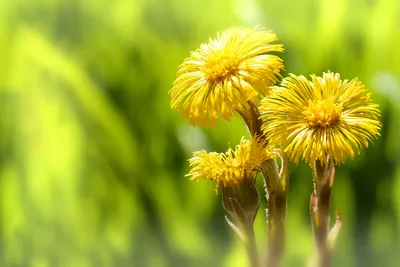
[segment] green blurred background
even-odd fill
[[[335,255],[335,266],[399,266],[400,262],[400,27],[400,2],[396,0],[308,1],[206,0],[117,0],[113,1],[97,0],[0,0],[0,266],[139,266],[159,267],[168,266],[214,266],[233,267],[246,266],[247,260],[244,248],[225,223],[221,206],[221,195],[215,196],[213,183],[188,181],[184,176],[188,169],[187,160],[193,151],[204,149],[224,152],[230,144],[235,145],[246,132],[240,118],[235,118],[230,122],[219,121],[213,130],[189,126],[180,115],[169,108],[169,92],[178,66],[189,53],[218,32],[230,27],[262,25],[275,31],[286,49],[284,56],[287,72],[307,75],[328,70],[341,73],[343,78],[359,77],[372,92],[374,101],[381,105],[383,126],[382,135],[354,161],[350,161],[338,168],[333,193],[332,214],[340,209],[344,222]],[[309,196],[312,190],[311,173],[307,165],[292,166],[285,266],[304,266],[314,251],[308,213]],[[262,209],[255,224],[260,246],[265,242],[264,216]]]

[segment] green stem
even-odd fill
[[[330,247],[328,238],[330,226],[330,198],[333,182],[335,170],[333,165],[327,167],[317,160],[314,164],[313,168],[314,184],[314,191],[311,196],[310,207],[310,212],[316,250],[316,259],[318,267],[330,267],[331,263],[332,251]]]
[[[247,226],[246,229],[246,248],[248,255],[251,267],[259,267],[259,259],[258,250],[255,237],[254,229],[252,224]]]
[[[281,266],[282,258],[284,250],[285,240],[285,225],[287,209],[288,176],[289,172],[289,165],[285,155],[282,156],[282,168],[280,174],[279,172],[277,163],[275,159],[271,159],[267,160],[261,164],[261,170],[264,177],[264,181],[267,201],[267,210],[268,240],[265,266],[272,267],[277,267]],[[238,111],[245,122],[249,131],[252,136],[263,136],[261,126],[263,122],[259,119],[260,115],[256,106],[249,101],[250,109],[248,113]]]
[[[266,257],[267,255],[265,266],[272,267],[277,267],[281,266],[285,243],[285,225],[287,209],[288,174],[288,166],[285,161],[280,174],[278,172],[278,167],[275,160],[268,160],[262,164],[262,171],[264,176],[267,199],[267,213],[268,235],[268,243]]]
[[[258,191],[256,187],[256,182],[255,177],[244,177],[247,179],[244,179],[237,184],[233,185],[222,186],[222,192],[223,198],[222,198],[224,210],[228,213],[230,217],[234,219],[238,226],[231,222],[227,216],[226,219],[227,222],[236,233],[242,239],[245,244],[251,266],[252,267],[259,267],[259,256],[253,226],[260,204]]]

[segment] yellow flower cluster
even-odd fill
[[[283,46],[279,44],[269,44],[278,39],[275,34],[262,28],[247,29],[235,28],[223,32],[215,39],[211,39],[208,44],[202,44],[200,48],[191,54],[190,58],[186,59],[179,68],[176,79],[170,92],[172,98],[171,107],[178,110],[182,104],[182,111],[184,119],[188,119],[192,125],[213,125],[216,119],[221,118],[229,120],[236,111],[245,111],[248,107],[248,100],[258,104],[261,97],[268,93],[270,85],[277,82],[283,67],[283,61],[277,56],[268,53],[273,52],[283,52]]]
[[[311,80],[292,74],[282,80],[279,86],[273,86],[281,77],[280,72],[284,69],[283,60],[270,52],[283,52],[283,46],[279,44],[270,44],[278,39],[275,34],[262,28],[247,29],[235,28],[223,32],[206,44],[202,44],[179,68],[171,92],[171,108],[178,110],[182,107],[183,117],[194,125],[213,125],[217,119],[229,120],[234,114],[238,113],[247,120],[251,118],[252,125],[259,125],[259,118],[263,121],[262,129],[251,134],[264,134],[255,141],[242,140],[235,150],[230,149],[225,153],[208,153],[204,151],[195,152],[193,157],[189,161],[192,168],[187,176],[193,179],[203,178],[216,180],[224,185],[237,183],[243,179],[254,176],[260,163],[272,157],[272,146],[279,146],[297,163],[301,158],[310,163],[318,161],[325,165],[329,163],[341,164],[345,161],[346,156],[354,157],[355,153],[360,153],[361,148],[380,135],[381,123],[379,122],[380,112],[377,105],[372,103],[370,95],[362,84],[356,79],[349,81],[340,79],[340,75],[330,72],[324,73],[321,78],[311,74]],[[261,117],[256,119],[250,108],[258,105]]]
[[[273,151],[273,147],[267,145],[267,141],[257,138],[250,140],[246,140],[242,138],[240,144],[236,146],[235,150],[230,148],[226,153],[219,153],[213,152],[209,153],[205,151],[198,151],[193,153],[193,157],[189,161],[190,165],[192,168],[186,176],[190,177],[191,180],[196,179],[208,179],[217,181],[217,186],[222,183],[225,187],[228,184],[237,184],[244,179],[255,178],[258,172],[258,167],[260,163],[268,159],[274,158],[276,156]]]
[[[380,112],[377,105],[373,104],[364,86],[357,79],[341,81],[339,73],[326,72],[321,78],[311,74],[311,82],[304,77],[291,74],[288,78],[283,79],[280,86],[274,86],[271,95],[263,99],[260,109],[261,117],[264,121],[263,130],[272,143],[281,145],[285,152],[289,152],[296,164],[301,157],[307,162],[311,162],[318,160],[326,165],[329,157],[335,163],[343,163],[347,154],[353,159],[355,152],[359,154],[363,145],[368,147],[368,142],[378,136],[381,125],[379,121]]]

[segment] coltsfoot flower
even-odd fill
[[[191,180],[196,179],[203,179],[216,180],[216,190],[219,184],[222,184],[223,186],[239,184],[244,180],[254,178],[258,173],[258,167],[260,163],[268,159],[275,157],[275,153],[273,151],[273,147],[267,145],[267,141],[263,141],[258,138],[251,140],[246,140],[242,138],[240,144],[236,146],[235,150],[230,148],[226,153],[221,153],[201,151],[194,152],[192,158],[188,160],[192,168],[186,176],[190,177]]]
[[[270,43],[277,40],[277,36],[272,32],[258,27],[253,29],[237,28],[227,30],[218,35],[216,39],[210,39],[209,43],[203,44],[182,63],[178,70],[176,79],[170,92],[171,96],[171,108],[178,110],[182,104],[183,117],[194,125],[213,125],[217,118],[229,120],[237,110],[242,111],[248,109],[248,100],[258,104],[261,98],[269,92],[269,86],[277,82],[283,67],[283,61],[277,55],[267,54],[271,52],[283,52],[283,45]]]
[[[362,146],[368,146],[368,142],[380,135],[381,124],[378,120],[380,116],[379,106],[371,102],[370,95],[362,84],[357,79],[341,81],[339,74],[329,72],[320,77],[311,74],[311,82],[303,76],[297,76],[293,74],[282,80],[280,86],[274,86],[270,95],[262,100],[260,109],[261,117],[264,121],[263,130],[271,142],[281,145],[285,152],[289,152],[296,163],[301,158],[310,163],[319,160],[322,164],[327,165],[329,161],[336,164],[344,163],[346,156],[354,157],[355,153],[360,153]]]

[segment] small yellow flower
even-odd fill
[[[248,100],[258,104],[261,97],[266,95],[269,91],[269,86],[277,82],[283,67],[283,61],[277,56],[267,53],[274,52],[283,52],[283,46],[279,44],[269,44],[278,39],[275,34],[262,28],[247,29],[241,28],[234,28],[223,32],[217,36],[217,39],[210,39],[209,44],[203,44],[185,60],[178,70],[176,79],[170,92],[171,96],[171,108],[178,110],[182,104],[184,118],[194,125],[213,125],[216,119],[221,118],[229,121],[235,111],[248,109]]]
[[[198,151],[193,153],[193,157],[189,161],[190,165],[192,168],[186,176],[190,177],[191,180],[196,179],[204,179],[217,180],[217,187],[220,183],[225,186],[228,184],[237,184],[245,179],[254,178],[258,172],[258,167],[260,163],[268,159],[275,157],[272,146],[267,145],[267,141],[262,141],[258,138],[250,141],[242,138],[240,144],[236,146],[235,150],[230,149],[225,153],[219,153],[213,152],[209,153],[205,151]]]
[[[283,79],[280,86],[274,86],[270,95],[262,100],[260,109],[261,117],[264,121],[263,131],[272,143],[281,144],[285,152],[291,152],[291,157],[297,163],[300,157],[311,163],[317,159],[326,165],[330,158],[333,163],[344,163],[346,155],[354,157],[355,152],[359,153],[363,145],[368,147],[368,143],[380,134],[381,124],[378,119],[380,115],[379,106],[371,102],[370,95],[362,84],[357,79],[341,81],[340,75],[329,72],[323,74],[322,78],[311,74],[311,82],[303,76],[290,75],[290,77]]]

